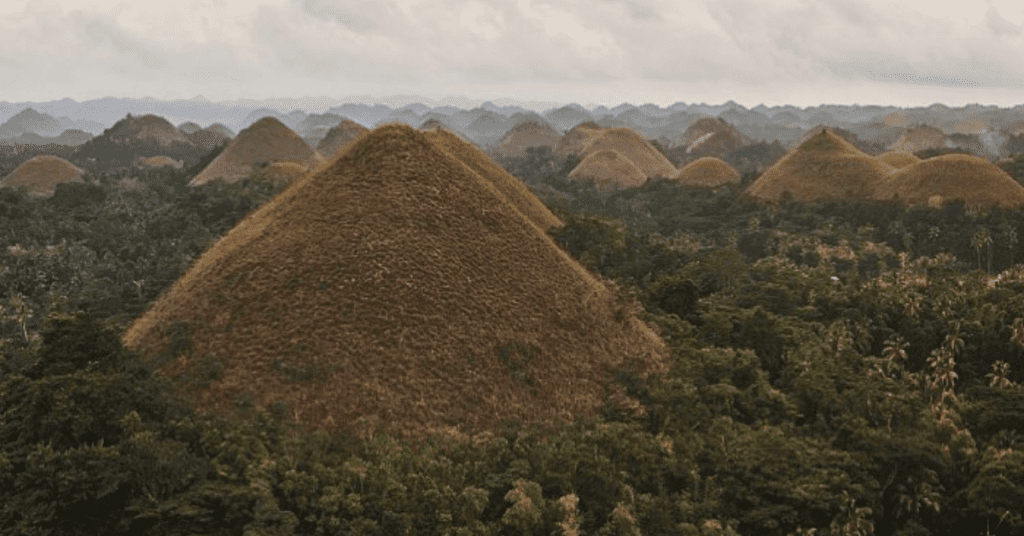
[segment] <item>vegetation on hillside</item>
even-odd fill
[[[1024,533],[1024,277],[1017,240],[1024,227],[1022,211],[976,210],[952,203],[939,210],[862,202],[756,204],[736,195],[755,175],[714,192],[655,180],[633,190],[603,190],[565,177],[576,163],[531,150],[525,158],[502,162],[556,209],[566,225],[550,233],[573,256],[638,297],[673,352],[669,372],[642,381],[625,369],[619,378],[642,407],[627,413],[610,404],[598,420],[544,428],[509,422],[498,430],[469,437],[456,431],[413,444],[381,434],[301,434],[285,405],[261,414],[239,399],[235,419],[196,412],[175,397],[176,386],[122,347],[119,333],[215,239],[280,188],[258,177],[236,184],[185,188],[187,174],[170,170],[132,171],[129,178],[102,173],[88,184],[62,185],[50,200],[34,200],[13,190],[0,190],[0,308],[0,532],[16,534],[627,534],[1008,535]],[[205,378],[219,374],[212,362]]]

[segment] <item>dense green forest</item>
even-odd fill
[[[499,431],[469,437],[457,433],[413,443],[378,434],[371,437],[299,433],[285,406],[262,412],[240,403],[234,417],[195,413],[175,393],[194,378],[165,378],[120,345],[120,333],[220,235],[282,188],[260,175],[233,185],[186,186],[187,181],[216,151],[180,170],[91,169],[86,184],[62,184],[50,199],[34,199],[21,192],[0,188],[0,336],[0,532],[14,534],[182,534],[723,535],[727,534],[908,535],[1019,534],[1024,532],[1024,273],[1018,262],[1024,211],[974,209],[955,203],[938,210],[853,201],[767,206],[739,195],[773,153],[766,147],[750,159],[742,184],[711,191],[656,180],[631,190],[605,190],[566,177],[579,159],[561,159],[542,149],[502,164],[536,191],[566,222],[551,234],[564,249],[635,297],[672,349],[670,372],[644,380],[624,369],[618,376],[641,407],[628,413],[610,404],[598,420],[545,427],[511,422]]]

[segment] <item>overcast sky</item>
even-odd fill
[[[976,103],[1009,106],[1024,103],[1024,3],[1019,0],[958,1],[934,0],[515,0],[500,1],[441,0],[1,0],[0,5],[0,101],[42,101],[69,97],[79,101],[107,96],[171,99],[202,95],[215,101],[242,98],[415,94],[433,98],[455,95],[483,100],[503,98],[614,105],[622,103],[667,105],[677,102],[717,104],[732,100],[745,105],[891,104],[899,106]]]

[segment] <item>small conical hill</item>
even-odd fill
[[[53,195],[57,184],[67,182],[83,182],[82,177],[83,171],[69,162],[61,158],[47,155],[39,155],[21,164],[0,181],[0,187],[25,187],[30,195],[36,197],[47,197]]]
[[[736,183],[740,181],[740,174],[726,162],[718,158],[712,157],[702,157],[682,167],[673,179],[680,183],[711,188],[715,188],[731,183]]]
[[[198,131],[203,129],[199,125],[193,122],[189,121],[178,126],[178,128],[181,132],[187,136],[193,134]]]
[[[158,167],[172,167],[176,169],[180,169],[184,166],[182,161],[173,159],[169,157],[160,155],[162,156],[144,157],[139,160],[139,165],[143,167],[149,167],[153,168]]]
[[[426,133],[426,137],[438,147],[447,152],[463,163],[483,178],[490,181],[517,209],[543,230],[561,226],[563,222],[545,206],[543,202],[521,181],[495,162],[478,148],[447,129],[437,129]]]
[[[754,142],[744,135],[733,125],[721,118],[707,116],[699,119],[691,125],[677,138],[671,143],[669,147],[686,147],[688,153],[695,153],[700,155],[721,157],[742,147]]]
[[[616,127],[605,130],[584,149],[583,156],[585,157],[596,152],[605,151],[615,151],[635,164],[645,177],[672,177],[676,175],[677,170],[670,161],[641,135],[631,129],[624,127]]]
[[[894,143],[889,149],[896,151],[902,151],[912,153],[932,148],[941,148],[949,146],[948,139],[944,132],[937,128],[927,125],[920,125],[915,127],[908,129],[901,138]]]
[[[914,154],[904,151],[887,151],[877,156],[878,159],[895,168],[900,169],[917,163],[922,160]]]
[[[349,119],[345,119],[330,129],[324,138],[317,146],[317,150],[324,158],[329,160],[340,153],[352,142],[369,129]]]
[[[603,150],[590,153],[570,172],[569,177],[575,179],[592,179],[599,185],[603,187],[613,186],[623,188],[639,187],[646,183],[647,177],[633,162],[615,150]]]
[[[255,166],[277,162],[292,162],[312,169],[323,161],[322,157],[314,150],[295,132],[273,117],[265,117],[241,131],[207,167],[189,182],[189,186],[198,186],[217,179],[231,183],[252,175]]]
[[[593,121],[586,121],[575,126],[566,133],[559,141],[554,149],[554,153],[564,157],[573,154],[581,155],[589,144],[603,133],[606,129]]]
[[[892,173],[884,184],[878,188],[875,197],[882,200],[897,198],[900,202],[908,204],[924,204],[934,197],[939,197],[939,203],[959,198],[969,205],[1013,207],[1024,205],[1024,188],[1001,169],[983,158],[962,154],[946,154],[921,161]]]
[[[867,198],[873,195],[876,187],[884,181],[894,168],[862,152],[850,143],[827,129],[812,134],[762,174],[747,190],[748,195],[767,201],[779,201],[788,190],[795,200],[807,202],[827,198]]]
[[[138,141],[149,140],[155,141],[161,145],[169,145],[176,142],[191,145],[192,143],[185,134],[168,121],[162,117],[150,114],[139,116],[129,116],[119,121],[102,135],[112,138],[125,138]]]
[[[230,413],[241,397],[249,397],[260,410],[282,400],[293,414],[312,427],[330,430],[383,426],[384,431],[415,437],[451,425],[467,430],[494,429],[507,420],[533,421],[595,415],[611,376],[605,368],[635,359],[658,370],[667,352],[663,342],[635,315],[624,311],[614,292],[572,259],[488,182],[412,127],[387,124],[366,134],[324,169],[295,183],[242,221],[209,249],[124,335],[125,343],[145,356],[157,356],[169,348],[168,332],[187,333],[191,354],[166,361],[161,370],[172,376],[215,359],[224,365],[220,377],[192,395],[199,408]]]
[[[526,155],[527,148],[534,147],[554,147],[562,136],[547,124],[534,120],[527,120],[511,128],[498,142],[496,149],[498,154],[510,157],[522,157]]]

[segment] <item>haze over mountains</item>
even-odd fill
[[[205,127],[218,122],[236,133],[264,117],[274,117],[300,135],[313,148],[326,137],[328,129],[346,119],[369,128],[394,120],[418,127],[432,118],[483,147],[496,145],[508,131],[527,121],[533,120],[561,134],[587,120],[603,127],[628,127],[669,148],[684,145],[703,156],[716,156],[715,147],[733,148],[751,140],[778,141],[790,149],[814,127],[825,126],[843,129],[863,141],[862,150],[875,145],[880,149],[918,150],[923,145],[965,149],[992,159],[1008,154],[1005,147],[1011,137],[1024,134],[1024,104],[1009,108],[975,105],[953,108],[940,104],[915,108],[888,106],[830,105],[802,108],[794,106],[757,106],[751,109],[732,101],[716,105],[678,103],[668,106],[622,104],[615,106],[531,102],[454,100],[441,102],[428,99],[397,105],[364,98],[362,103],[334,101],[326,98],[245,100],[215,102],[199,97],[185,100],[163,101],[155,99],[104,98],[79,102],[69,99],[46,102],[0,103],[0,142],[78,144],[129,114],[155,114],[178,126],[186,122]],[[707,130],[715,125],[701,118],[716,117],[723,126],[719,135]],[[412,100],[417,97],[405,97],[392,103]]]

